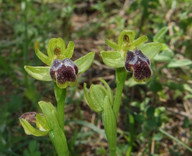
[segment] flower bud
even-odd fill
[[[104,86],[102,85],[93,85],[93,84],[91,85],[89,91],[87,88],[86,84],[84,84],[84,95],[86,103],[88,104],[90,108],[96,112],[100,112],[104,110],[103,109],[105,102],[105,100],[106,96],[109,100],[110,105],[112,106],[113,104],[113,95],[111,90],[107,83],[102,79],[100,80],[103,82]]]
[[[25,133],[28,135],[40,136],[44,136],[47,135],[50,129],[46,120],[43,114],[41,114],[34,112],[27,112],[20,116],[19,120],[21,124],[24,129]]]
[[[64,60],[60,60],[58,59],[54,60],[50,69],[50,74],[51,78],[57,82],[59,84],[64,85],[63,88],[66,88],[67,86],[67,82],[75,82],[76,80],[76,79],[78,72],[78,67],[73,63],[74,62],[69,59],[70,58],[65,58]]]
[[[150,67],[150,62],[148,58],[140,51],[142,50],[137,50],[134,52],[128,51],[127,54],[125,64],[125,69],[129,72],[133,71],[133,75],[136,81],[141,81],[148,80],[151,76],[152,73]]]

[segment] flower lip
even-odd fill
[[[36,118],[35,118],[37,113],[35,112],[27,112],[23,114],[19,117],[26,120],[31,123],[36,123]]]
[[[129,72],[133,71],[133,77],[134,77],[136,81],[140,81],[147,80],[150,78],[152,73],[150,67],[150,62],[148,58],[140,51],[142,50],[137,50],[134,52],[128,51],[127,54],[125,64],[125,69]]]
[[[50,69],[50,75],[52,79],[61,84],[63,84],[68,81],[70,82],[74,82],[76,81],[76,77],[78,73],[78,67],[73,63],[74,62],[69,59],[70,58],[65,58],[64,60],[60,60],[58,59],[54,60]]]

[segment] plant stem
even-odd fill
[[[109,156],[116,156],[116,150],[109,150]]]
[[[160,132],[165,135],[177,142],[177,143],[181,145],[187,149],[191,152],[192,152],[192,148],[191,148],[178,139],[168,133],[162,129],[159,129]]]
[[[129,112],[129,124],[130,130],[129,143],[130,141],[128,148],[127,153],[126,151],[126,156],[131,156],[132,149],[134,140],[134,119],[133,115]]]
[[[115,99],[113,107],[114,115],[115,113],[116,120],[117,122],[119,110],[121,101],[122,93],[124,85],[127,75],[127,73],[124,68],[117,68],[116,71],[116,83],[117,87],[115,97]]]
[[[54,88],[55,95],[57,102],[57,113],[60,127],[63,129],[64,127],[64,108],[66,93],[66,89],[60,89],[55,83]]]

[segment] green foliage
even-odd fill
[[[18,117],[24,112],[39,109],[37,103],[40,99],[55,102],[52,90],[52,83],[45,83],[34,80],[27,75],[23,68],[24,64],[41,66],[43,61],[46,65],[51,65],[51,61],[46,54],[47,44],[50,38],[60,37],[65,39],[65,54],[68,50],[68,58],[72,55],[74,48],[72,40],[75,42],[74,60],[88,51],[96,51],[96,60],[89,74],[85,73],[83,78],[79,78],[79,83],[78,88],[68,89],[66,101],[67,105],[65,111],[70,122],[66,121],[66,133],[70,141],[71,155],[89,155],[97,153],[97,155],[107,155],[107,149],[103,127],[99,119],[100,114],[96,115],[85,106],[83,102],[83,83],[86,82],[88,87],[91,82],[98,83],[98,77],[103,77],[110,84],[111,92],[115,92],[115,83],[112,74],[113,70],[107,70],[106,66],[100,64],[101,59],[98,55],[98,51],[104,51],[102,55],[106,55],[104,63],[112,68],[117,67],[123,67],[122,61],[124,56],[120,54],[105,54],[109,51],[120,51],[121,49],[118,44],[118,36],[122,30],[134,30],[136,38],[141,36],[138,41],[146,42],[146,34],[148,39],[148,47],[143,47],[146,55],[153,58],[151,65],[153,71],[153,75],[150,81],[141,83],[135,82],[133,78],[127,79],[123,90],[122,105],[120,109],[118,124],[118,133],[117,156],[126,155],[132,143],[132,155],[140,153],[143,155],[157,155],[167,153],[170,155],[190,155],[184,146],[161,132],[159,132],[159,128],[162,128],[176,138],[180,140],[185,140],[185,145],[190,145],[192,125],[190,117],[190,103],[192,96],[191,77],[191,63],[192,55],[191,28],[192,22],[191,13],[191,0],[178,1],[174,0],[159,0],[121,1],[86,1],[82,2],[74,0],[60,1],[62,0],[38,1],[27,0],[22,2],[18,1],[5,0],[0,2],[1,9],[0,32],[0,78],[1,76],[0,86],[0,155],[45,155],[49,156],[56,155],[54,148],[50,146],[49,137],[43,137],[37,138],[29,136],[24,137],[24,133],[18,122]],[[133,133],[131,133],[130,122],[130,115],[134,118]],[[153,49],[149,42],[155,42],[159,49]],[[45,71],[43,70],[36,73],[37,77]],[[106,38],[106,44],[110,47],[104,46],[103,42]],[[138,45],[137,40],[135,42],[133,47]],[[31,72],[32,66],[27,66],[30,68],[29,72]],[[154,152],[151,150],[154,144]],[[163,43],[162,47],[158,43]],[[42,62],[37,59],[38,57]]]

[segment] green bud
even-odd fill
[[[106,87],[106,89],[104,86],[100,85],[91,85],[90,90],[89,88],[89,92],[88,90],[85,83],[84,84],[84,95],[86,103],[88,104],[91,109],[97,112],[99,112],[103,111],[104,104],[104,100],[106,96],[108,96],[110,100],[110,103],[112,106],[113,102],[112,92],[111,90],[107,83],[103,80],[101,79],[102,83],[103,82]]]
[[[84,95],[86,103],[88,104],[90,108],[96,112],[101,112],[103,109],[103,101],[106,94],[105,92],[105,88],[103,86],[99,85],[91,85],[89,92],[88,90],[85,83],[84,84]]]

